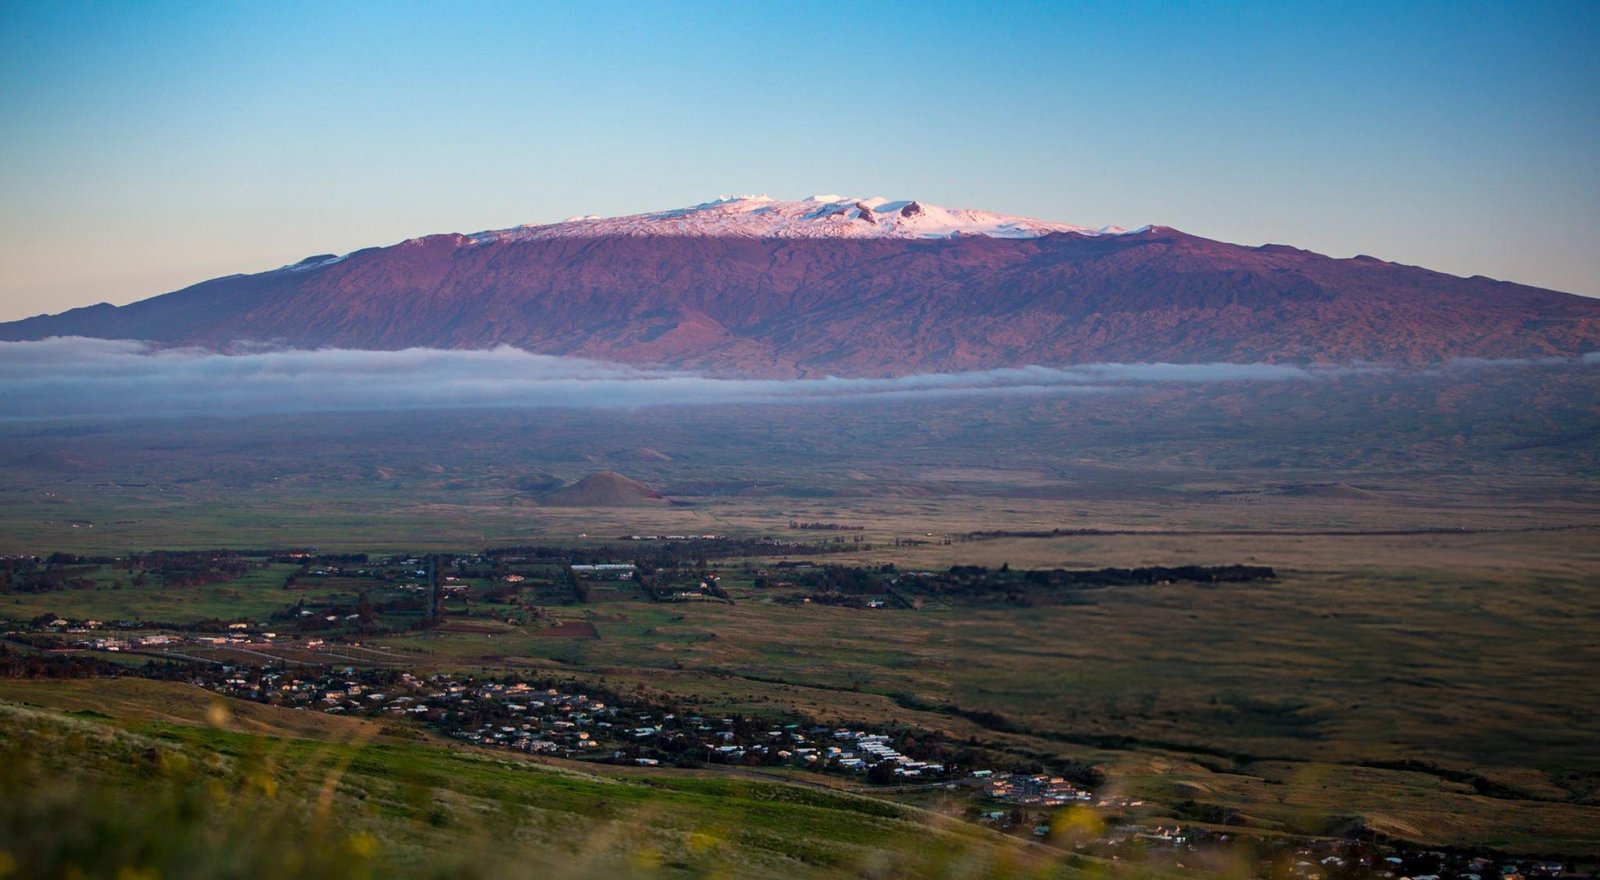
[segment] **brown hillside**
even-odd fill
[[[667,503],[663,495],[643,484],[615,472],[601,471],[589,475],[575,483],[540,497],[539,501],[543,506],[566,507],[604,507],[659,506]]]
[[[76,335],[226,347],[242,340],[266,340],[299,347],[474,349],[506,344],[538,353],[766,376],[883,376],[933,371],[1097,362],[1328,362],[1439,363],[1453,358],[1570,356],[1600,350],[1600,300],[1481,278],[1463,278],[1369,258],[1335,259],[1282,246],[1243,247],[1158,228],[1105,238],[1063,233],[1031,239],[784,239],[648,236],[498,242],[443,234],[359,252],[328,265],[222,278],[123,307],[104,305],[0,325],[0,340]]]

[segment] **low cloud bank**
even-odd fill
[[[1325,380],[1353,374],[1392,372],[1383,366],[1311,367],[1268,364],[1092,364],[1063,368],[1033,367],[871,379],[834,378],[783,380],[715,378],[697,374],[533,354],[509,347],[474,351],[411,349],[399,351],[281,350],[226,355],[197,349],[164,349],[133,341],[63,337],[34,342],[0,343],[0,419],[268,413],[486,407],[523,408],[633,408],[649,406],[728,404],[783,404],[989,396],[1097,394],[1153,385],[1235,382],[1297,382]],[[1460,361],[1454,369],[1482,369],[1532,365],[1600,365],[1600,353],[1570,359]]]

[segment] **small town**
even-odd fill
[[[787,765],[823,772],[859,774],[875,782],[951,779],[959,769],[904,753],[906,739],[890,733],[789,722],[778,724],[751,717],[713,717],[620,704],[617,697],[523,681],[487,680],[441,673],[422,677],[396,670],[349,667],[321,670],[307,667],[289,669],[211,664],[190,671],[189,682],[219,693],[253,701],[339,714],[410,719],[440,733],[479,746],[644,766],[696,767],[711,764],[763,766]],[[971,778],[992,778],[991,771]]]
[[[944,744],[920,731],[820,725],[800,719],[705,714],[640,702],[571,681],[536,681],[440,673],[417,675],[393,666],[369,665],[385,652],[355,643],[311,638],[291,648],[357,665],[293,666],[275,654],[259,653],[277,663],[231,664],[184,653],[225,644],[230,651],[283,650],[291,644],[269,632],[250,633],[245,625],[221,635],[194,634],[94,635],[100,621],[48,620],[42,629],[89,637],[82,644],[104,653],[149,652],[167,658],[126,672],[183,681],[229,697],[301,710],[403,722],[388,731],[405,735],[405,721],[472,747],[507,750],[558,759],[653,768],[789,768],[855,779],[864,786],[889,792],[926,790],[951,793],[967,804],[962,817],[1003,833],[1104,858],[1180,868],[1246,840],[1257,854],[1253,876],[1307,880],[1370,878],[1377,880],[1591,880],[1593,876],[1566,862],[1430,849],[1367,837],[1303,840],[1254,837],[1243,831],[1141,820],[1142,799],[1104,792],[1066,775],[966,766],[932,757]],[[9,632],[7,641],[28,633]]]
[[[557,638],[594,639],[596,612],[629,603],[760,602],[786,607],[828,605],[913,613],[933,601],[958,609],[997,601],[1020,604],[1052,601],[1062,590],[1101,590],[1110,585],[1271,581],[1273,570],[1243,566],[1035,571],[956,566],[943,570],[904,570],[779,561],[714,568],[675,554],[676,535],[624,562],[616,552],[518,548],[452,555],[339,556],[307,550],[277,551],[250,565],[231,553],[155,554],[143,559],[15,558],[8,562],[16,595],[60,595],[71,590],[118,590],[117,577],[137,589],[146,578],[177,589],[259,575],[276,610],[244,616],[161,622],[150,615],[92,617],[46,614],[6,622],[0,651],[41,666],[89,661],[95,675],[131,675],[193,685],[229,697],[291,709],[380,721],[386,735],[516,753],[533,760],[672,770],[725,768],[730,774],[776,774],[795,782],[944,806],[968,821],[1036,844],[1116,860],[1186,866],[1243,843],[1256,856],[1253,875],[1296,880],[1511,880],[1590,877],[1576,864],[1479,852],[1428,850],[1366,832],[1324,839],[1263,835],[1227,822],[1176,822],[1168,806],[1123,793],[1086,766],[1009,763],[928,730],[808,717],[801,713],[731,712],[708,701],[608,686],[603,678],[462,671],[422,663],[409,637],[430,631],[446,638],[489,641],[522,627]],[[707,535],[682,540],[721,542]]]

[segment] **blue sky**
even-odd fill
[[[10,3],[0,11],[0,320],[102,301],[127,302],[207,278],[425,234],[675,207],[743,191],[796,199],[818,191],[909,198],[1098,226],[1157,223],[1247,245],[1280,241],[1339,256],[1360,254],[1600,296],[1600,3],[1428,4],[1024,3],[434,4]]]

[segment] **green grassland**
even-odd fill
[[[630,534],[740,534],[816,542],[829,536],[788,530],[790,521],[825,521],[862,526],[862,540],[879,548],[901,539],[936,543],[922,558],[959,562],[980,561],[989,551],[959,537],[975,531],[1074,529],[1167,532],[1286,530],[1334,533],[1375,530],[1600,528],[1600,489],[1538,474],[1518,477],[1514,486],[1462,476],[1430,478],[1429,492],[1417,491],[1406,478],[1331,475],[1375,487],[1365,496],[1282,495],[1280,480],[1330,479],[1327,474],[1230,471],[1223,480],[1186,470],[1139,469],[1138,473],[1115,471],[1103,475],[1113,488],[1088,492],[1070,479],[1026,487],[1055,497],[1008,497],[992,484],[956,483],[907,489],[908,476],[871,468],[852,480],[861,497],[695,497],[682,507],[558,508],[532,505],[509,488],[514,471],[458,491],[436,477],[401,487],[357,479],[326,486],[297,483],[236,488],[201,482],[155,498],[151,490],[100,489],[89,476],[50,477],[51,490],[41,490],[30,476],[0,486],[0,552],[124,553],[131,548],[316,547],[329,551],[394,552],[446,551],[536,543],[599,544]],[[1002,472],[1018,492],[1031,481],[1026,469]],[[249,513],[239,510],[240,492],[249,492]],[[50,504],[40,500],[41,491],[62,491]],[[852,478],[812,475],[845,483]]]
[[[67,423],[0,421],[0,552],[120,552],[140,548],[283,547],[314,545],[327,550],[446,550],[646,533],[784,533],[790,520],[858,524],[868,542],[996,529],[1104,528],[1149,530],[1501,528],[1600,523],[1600,454],[1588,440],[1600,431],[1600,371],[1509,373],[1458,381],[1357,379],[1309,390],[1292,385],[1175,389],[1070,400],[1036,399],[806,408],[765,407],[586,411],[458,411]],[[598,470],[615,470],[664,492],[676,504],[584,509],[546,506],[530,487],[554,477],[571,482]]]
[[[556,674],[736,710],[910,725],[970,741],[998,761],[1096,766],[1111,790],[1152,799],[1159,816],[1229,821],[1267,833],[1341,834],[1360,827],[1430,844],[1498,847],[1537,855],[1600,851],[1600,653],[1591,634],[1600,608],[1600,397],[1588,372],[1553,385],[1343,387],[1334,397],[1302,398],[1292,388],[1185,390],[1090,400],[868,407],[604,413],[418,413],[80,425],[0,424],[0,463],[19,462],[0,483],[0,553],[121,553],[130,549],[240,547],[417,553],[514,545],[609,546],[626,562],[632,534],[711,533],[809,542],[862,539],[827,562],[937,569],[959,564],[1022,568],[1256,564],[1279,571],[1271,583],[1112,587],[1061,605],[864,610],[778,604],[743,572],[786,557],[716,561],[735,603],[651,604],[639,590],[607,583],[579,605],[554,586],[527,589],[543,610],[451,600],[452,620],[470,613],[475,630],[362,635],[418,668]],[[114,573],[89,590],[0,597],[0,616],[260,618],[294,603],[351,604],[359,588],[335,583],[286,592],[276,568],[237,582],[176,590],[111,589]],[[569,481],[605,468],[661,488],[674,503],[588,508],[545,507],[524,479],[550,473]],[[562,621],[594,624],[598,639],[540,635]],[[849,533],[790,530],[793,521],[851,526]],[[823,558],[796,546],[787,559]]]
[[[823,789],[724,776],[586,772],[462,749],[387,739],[360,722],[308,727],[297,712],[249,705],[241,722],[232,713],[241,706],[180,685],[118,680],[95,684],[110,700],[99,709],[86,709],[80,682],[6,683],[0,692],[0,861],[17,876],[308,877],[417,876],[684,877],[1054,877],[1142,875],[998,835],[937,813]]]
[[[1555,533],[1531,542],[1543,558],[1520,573],[1501,569],[1494,536],[1449,536],[1447,552],[1411,551],[1409,568],[1379,556],[1342,569],[1286,569],[1276,582],[1099,589],[1081,603],[1020,609],[930,607],[915,611],[776,605],[756,591],[733,589],[736,605],[616,603],[565,609],[561,614],[595,623],[599,640],[550,640],[512,626],[495,633],[430,633],[384,640],[425,667],[542,670],[635,684],[733,709],[801,711],[825,718],[908,723],[982,741],[1003,753],[1095,764],[1118,786],[1192,816],[1220,812],[1257,827],[1317,834],[1362,826],[1432,843],[1583,853],[1600,845],[1600,715],[1600,655],[1581,622],[1600,615],[1592,552]],[[1405,555],[1397,538],[1385,552]]]
[[[285,578],[297,569],[295,565],[276,564],[250,571],[241,578],[222,583],[170,588],[155,583],[134,587],[128,574],[109,567],[95,573],[96,587],[0,597],[0,616],[15,619],[28,619],[48,613],[73,619],[130,620],[185,623],[200,620],[262,619],[303,597],[308,604],[355,599],[357,591],[344,587],[309,587],[288,591],[283,588]]]
[[[589,604],[563,597],[534,617],[484,598],[449,602],[451,627],[360,636],[412,669],[566,676],[722,711],[798,714],[827,722],[909,725],[978,745],[995,761],[1096,767],[1112,791],[1149,799],[1160,814],[1187,821],[1222,818],[1260,831],[1323,835],[1364,828],[1428,844],[1493,847],[1528,853],[1584,853],[1600,849],[1600,715],[1600,654],[1581,622],[1600,618],[1597,549],[1556,532],[1355,537],[1318,541],[1302,536],[1076,536],[972,542],[964,547],[1067,566],[1087,557],[1125,564],[1179,559],[1218,563],[1247,555],[1279,569],[1271,582],[1126,586],[1086,591],[1072,602],[1024,608],[929,602],[916,611],[782,604],[740,572],[765,560],[723,562],[731,603],[654,603],[630,581],[599,583]],[[232,583],[194,587],[77,590],[28,596],[20,611],[69,607],[147,617],[186,608],[198,619],[237,594],[250,596],[239,605],[263,616],[301,599],[353,603],[359,583],[285,591],[276,565]],[[924,545],[872,550],[909,567],[951,547]],[[549,636],[552,626],[591,623],[598,638]]]

